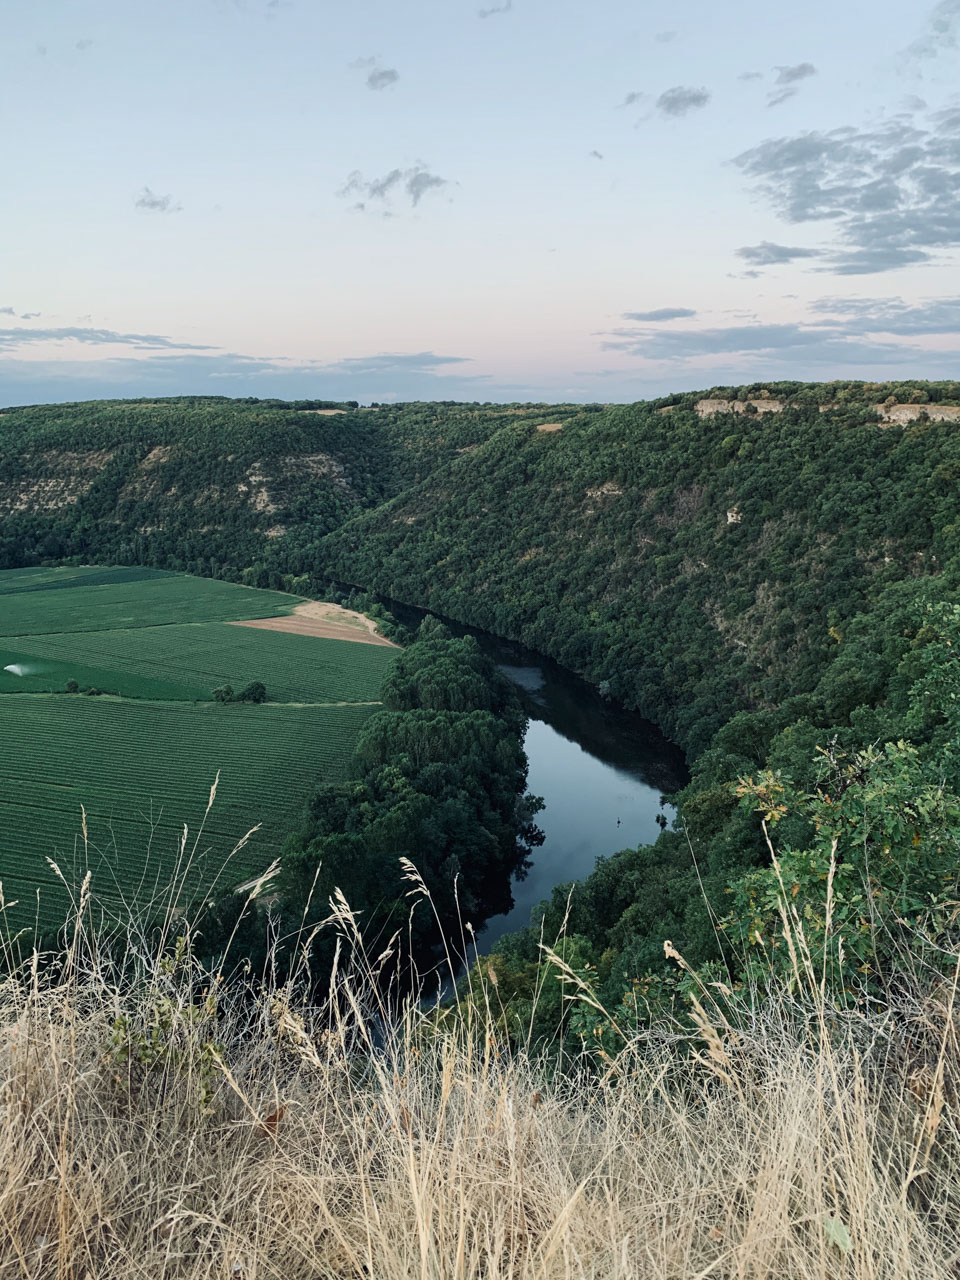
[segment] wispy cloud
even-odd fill
[[[365,79],[368,88],[375,91],[381,91],[396,83],[400,78],[399,72],[393,68],[382,66],[377,58],[371,57],[355,59],[350,65],[353,69],[367,71]]]
[[[706,326],[652,327],[649,322],[656,313],[626,313],[623,319],[637,322],[605,334],[602,348],[650,361],[676,363],[707,361],[730,357],[744,365],[767,369],[777,367],[812,370],[829,365],[873,367],[883,363],[916,365],[919,349],[916,341],[924,336],[960,334],[960,298],[951,296],[912,305],[899,297],[876,299],[823,297],[810,305],[808,317],[786,323],[756,322]],[[942,367],[958,357],[932,345],[928,355]]]
[[[399,80],[399,74],[394,68],[378,68],[371,71],[367,77],[366,83],[368,88],[375,91],[383,90]]]
[[[21,359],[5,354],[0,344],[0,404],[43,402],[122,396],[194,394],[220,394],[298,397],[309,396],[364,400],[503,399],[546,398],[547,388],[494,386],[486,376],[464,372],[469,358],[432,353],[380,353],[332,362],[271,359],[218,350],[204,351],[184,350],[86,359]]]
[[[934,260],[935,256],[960,246],[960,106],[933,114],[924,127],[909,117],[900,116],[873,128],[846,127],[766,140],[733,160],[787,223],[827,222],[835,229],[836,247],[824,256],[824,269],[843,275],[869,274]]]
[[[504,0],[503,3],[486,8],[482,8],[477,11],[477,16],[482,19],[509,12],[513,9],[513,0]]]
[[[798,64],[787,66],[779,66],[775,68],[778,73],[775,81],[776,85],[791,85],[813,76],[817,73],[816,67],[811,62],[802,62]]]
[[[110,330],[88,327],[28,328],[0,328],[0,350],[17,350],[42,343],[67,341],[88,345],[119,345],[135,347],[140,350],[166,350],[213,351],[217,348],[202,344],[188,343],[160,335],[118,332]],[[10,308],[4,308],[2,314],[14,314]]]
[[[326,372],[374,373],[419,372],[432,371],[445,366],[471,362],[469,357],[439,355],[429,351],[416,353],[383,353],[362,357],[349,357],[334,363],[321,366]]]
[[[810,304],[813,313],[827,315],[842,322],[847,331],[863,334],[875,334],[886,333],[904,337],[935,334],[960,335],[960,297],[952,296],[926,300],[917,303],[905,301],[901,296],[882,298],[857,298],[825,297]]]
[[[624,319],[640,322],[664,322],[678,319],[694,317],[697,313],[694,309],[679,307],[667,307],[644,312],[636,312],[624,313]]]
[[[385,205],[390,203],[395,195],[404,194],[409,200],[412,207],[416,207],[427,193],[450,185],[449,180],[434,174],[423,164],[418,164],[406,169],[395,168],[381,178],[367,179],[357,170],[352,173],[337,194],[342,197],[359,196],[359,200],[355,207],[364,210],[368,202],[380,202]]]
[[[814,249],[784,245],[764,240],[755,246],[744,246],[736,250],[736,255],[752,266],[761,267],[786,264],[798,259],[820,257],[820,251]]]
[[[662,93],[656,101],[657,110],[663,115],[671,117],[682,117],[694,110],[703,108],[710,100],[710,92],[704,88],[692,88],[680,86],[676,86]]]
[[[135,203],[135,207],[148,211],[166,214],[181,212],[183,207],[170,195],[160,195],[153,192],[148,186],[144,186]]]
[[[776,88],[768,94],[767,107],[774,107],[797,95],[799,91],[798,87],[801,82],[818,73],[815,66],[807,61],[791,66],[779,66],[775,68],[778,73],[775,80]]]
[[[932,59],[946,51],[956,49],[960,40],[960,0],[941,0],[928,15],[923,33],[904,50],[903,56],[907,61]]]

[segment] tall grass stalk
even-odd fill
[[[960,1146],[955,1107],[958,1078],[956,984],[905,992],[903,1010],[857,1013],[832,1009],[814,959],[795,936],[797,980],[736,1001],[700,990],[688,1016],[649,1032],[624,1033],[626,1047],[606,1070],[589,1057],[565,1059],[503,1042],[495,982],[451,1007],[384,994],[397,939],[369,958],[347,902],[335,896],[327,925],[341,940],[326,996],[317,1000],[303,964],[283,984],[206,971],[195,959],[192,926],[175,912],[164,931],[125,928],[122,946],[91,937],[88,882],[56,965],[27,956],[0,983],[0,1279],[119,1280],[159,1277],[301,1280],[704,1280],[708,1277],[795,1280],[929,1280],[956,1275],[960,1259]],[[415,897],[424,890],[409,867]]]

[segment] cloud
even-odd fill
[[[925,376],[932,376],[931,370],[949,371],[956,363],[958,351],[944,350],[942,344],[923,345],[922,336],[960,335],[960,297],[953,296],[909,304],[899,297],[877,299],[824,297],[811,304],[808,316],[788,323],[755,322],[696,327],[654,328],[645,323],[623,327],[603,336],[602,349],[672,366],[689,363],[691,370],[711,370],[707,377],[713,378],[718,361],[733,361],[732,368],[742,372],[752,367],[769,377],[776,367],[805,378],[841,366],[881,371],[885,366],[906,366],[916,370],[919,358],[923,359]],[[629,314],[623,318],[644,321],[651,313]]]
[[[375,91],[380,91],[399,81],[400,74],[394,69],[380,66],[377,58],[369,57],[356,59],[349,64],[352,69],[368,71],[366,82],[368,88]]]
[[[816,257],[820,255],[818,250],[783,245],[764,240],[756,246],[745,246],[736,250],[736,255],[753,266],[767,266],[785,264],[797,259]]]
[[[72,341],[87,345],[127,345],[142,350],[173,350],[212,351],[216,348],[201,344],[186,343],[160,335],[125,333],[88,327],[36,328],[27,329],[17,328],[0,329],[0,350],[10,351],[45,342]],[[14,314],[10,309],[4,308],[2,314]]]
[[[590,158],[594,158],[598,160],[604,160],[604,155],[598,151],[600,150],[592,149],[588,154]]]
[[[399,74],[395,69],[389,68],[379,68],[372,70],[368,74],[366,82],[369,89],[377,91],[385,89],[399,80]]]
[[[893,342],[866,341],[847,333],[840,324],[809,324],[797,323],[760,323],[677,330],[623,328],[613,331],[602,344],[603,350],[613,350],[649,360],[680,362],[708,357],[733,356],[765,362],[775,361],[783,364],[800,360],[810,364],[847,365],[893,358],[898,352],[907,358],[902,348]]]
[[[831,224],[837,246],[826,255],[823,269],[844,275],[869,274],[934,260],[935,256],[960,245],[960,106],[933,114],[923,128],[911,117],[897,116],[873,128],[847,127],[767,140],[734,158],[734,162],[785,222],[796,224],[815,221]]]
[[[645,99],[647,95],[641,91],[630,91],[620,105],[620,107],[627,107],[638,103]]]
[[[17,313],[13,307],[8,306],[0,307],[0,315],[4,315],[23,320],[31,320],[38,317],[41,313],[37,312],[27,313]]]
[[[908,61],[933,59],[946,50],[957,48],[960,41],[960,0],[941,0],[929,14],[924,33],[903,51],[903,57]]]
[[[811,304],[811,310],[816,314],[825,314],[842,321],[846,331],[864,334],[887,333],[904,337],[939,334],[960,335],[960,297],[952,296],[915,303],[907,303],[902,297],[872,298],[848,298],[828,297],[820,299]]]
[[[6,307],[0,307],[0,315],[8,315],[12,317],[16,317],[17,315],[13,308],[8,306]]]
[[[778,72],[774,85],[781,86],[769,93],[767,102],[768,108],[777,106],[797,95],[799,83],[817,73],[816,67],[808,61],[790,66],[778,66],[774,69]]]
[[[75,47],[78,51],[85,51],[93,45],[94,41],[88,38],[84,38],[76,42]]]
[[[349,357],[337,362],[321,366],[326,372],[374,373],[419,372],[432,371],[443,366],[471,362],[469,357],[448,356],[438,355],[432,352],[418,353],[384,353],[363,357]]]
[[[174,213],[182,211],[182,206],[174,201],[172,195],[159,195],[153,192],[148,186],[144,186],[140,195],[135,202],[135,207],[153,212],[166,213]]]
[[[493,385],[487,376],[463,372],[468,358],[431,353],[366,355],[331,363],[266,358],[221,351],[202,353],[186,351],[143,356],[133,355],[80,360],[18,359],[0,354],[0,404],[38,403],[124,396],[202,394],[297,398],[312,397],[367,400],[489,400],[548,399],[548,387]]]
[[[695,310],[687,308],[675,307],[671,308],[662,308],[646,312],[625,313],[623,319],[641,322],[663,322],[683,318],[692,318],[697,314]]]
[[[673,117],[681,117],[686,115],[691,111],[704,107],[710,100],[710,92],[703,88],[698,89],[676,86],[662,93],[656,101],[656,107],[663,115]]]
[[[778,73],[775,83],[779,85],[793,85],[818,73],[816,67],[807,61],[791,66],[779,66],[775,68]]]
[[[656,33],[654,37],[655,41],[662,44],[673,42],[678,37],[678,32],[674,30],[665,30]]]
[[[382,177],[368,180],[357,170],[352,173],[337,194],[342,197],[360,196],[361,200],[354,206],[362,210],[368,201],[379,201],[388,205],[394,194],[404,192],[415,208],[427,192],[449,185],[449,181],[431,173],[422,163],[406,169],[395,168]]]
[[[738,75],[738,80],[746,82],[757,80],[763,78],[763,73],[758,71],[746,71]]]
[[[477,16],[483,20],[492,16],[509,12],[513,9],[513,0],[505,0],[502,4],[496,5],[486,8],[482,8],[477,11]]]

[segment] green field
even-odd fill
[[[0,654],[0,690],[0,878],[6,903],[6,930],[37,924],[44,931],[62,923],[70,897],[47,861],[53,860],[72,886],[90,869],[97,898],[121,920],[132,903],[143,909],[166,901],[172,879],[183,879],[187,896],[212,884],[237,885],[270,864],[315,786],[342,776],[358,730],[375,708],[392,652],[388,648],[227,625],[226,620],[288,613],[298,598],[178,575],[138,570],[56,570],[0,572]],[[264,682],[271,700],[260,706],[211,702],[212,688],[228,682],[237,690],[253,679]],[[228,866],[224,863],[236,842],[258,823],[261,828]],[[105,692],[95,697],[64,693],[67,679]],[[199,833],[211,785],[221,775],[214,807]],[[179,853],[184,824],[188,830],[186,866]],[[87,842],[81,833],[81,805],[86,812]]]
[[[17,637],[20,664],[29,667],[24,678],[0,672],[0,691],[39,685],[60,689],[71,676],[87,687],[76,673],[78,663],[105,674],[86,683],[127,697],[209,699],[213,689],[227,682],[236,689],[256,679],[266,684],[271,701],[294,702],[364,701],[374,697],[393,654],[385,647],[235,626],[220,622],[96,631]],[[46,672],[34,675],[29,669],[30,658]],[[161,684],[177,692],[160,692]]]
[[[152,627],[174,623],[221,621],[288,614],[300,599],[277,592],[260,591],[217,580],[193,578],[183,574],[135,567],[104,568],[81,568],[0,571],[0,637],[16,637],[36,634]]]

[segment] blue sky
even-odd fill
[[[0,0],[6,66],[0,88],[0,159],[5,189],[0,256],[0,404],[106,396],[204,393],[355,398],[622,401],[731,380],[960,376],[960,0],[924,6],[881,0],[771,7],[768,0],[650,0],[63,0]]]

